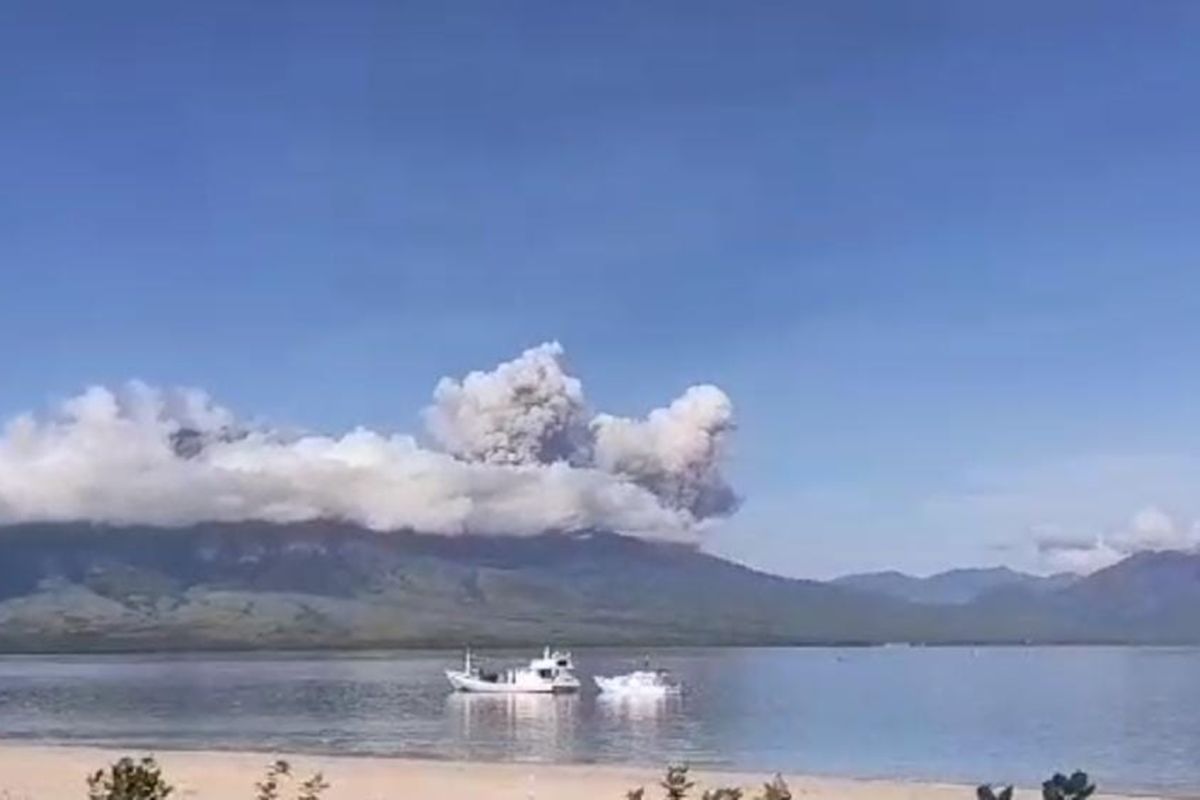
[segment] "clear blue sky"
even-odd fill
[[[966,562],[1038,566],[1022,547],[1039,525],[1081,534],[1118,525],[1144,505],[1158,505],[1185,522],[1200,515],[1200,46],[1200,3],[1186,1],[705,3],[458,3],[13,2],[0,19],[0,337],[5,344],[0,409],[5,417],[93,383],[130,378],[203,386],[242,413],[329,431],[360,423],[411,431],[437,377],[487,365],[545,339],[560,339],[598,407],[635,414],[697,381],[714,381],[734,396],[741,423],[731,470],[746,507],[712,539],[714,548],[762,566],[802,576],[886,566],[925,571]]]

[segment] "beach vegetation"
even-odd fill
[[[280,759],[273,762],[268,766],[263,779],[255,784],[256,792],[256,800],[279,800],[282,796],[282,788],[285,783],[290,783],[295,779],[291,765],[288,761]],[[295,796],[297,800],[319,800],[322,794],[330,786],[321,772],[317,772],[305,781],[301,782]]]
[[[667,767],[665,775],[660,785],[664,793],[664,800],[685,800],[696,784],[689,778],[689,767],[685,765],[672,765]],[[773,780],[763,785],[762,793],[756,796],[753,800],[792,800],[792,795],[787,784],[779,774]],[[744,791],[737,787],[719,787],[705,790],[699,800],[743,800]],[[643,786],[626,792],[626,800],[645,800],[645,790]],[[1071,797],[1063,800],[1073,800]]]
[[[1096,790],[1095,784],[1090,781],[1087,773],[1080,771],[1076,771],[1070,777],[1058,772],[1042,784],[1042,792],[1043,800],[1087,800]]]
[[[158,764],[152,756],[137,760],[124,756],[106,769],[99,770],[87,777],[88,800],[166,800],[174,794],[175,788],[166,781]],[[284,760],[277,760],[268,765],[264,778],[255,784],[255,800],[283,800],[283,788],[295,780],[291,764]],[[318,800],[330,786],[320,771],[298,784],[294,794],[295,800]]]
[[[665,800],[683,800],[694,786],[694,782],[689,779],[689,767],[685,765],[669,765],[664,778],[660,784],[664,791]]]
[[[984,784],[977,787],[976,794],[978,800],[1012,800],[1014,790],[1012,785],[1005,786],[998,791],[991,785]]]
[[[280,793],[280,785],[281,781],[290,777],[291,769],[289,762],[282,760],[277,760],[269,765],[263,779],[255,784],[256,792],[256,800],[278,800]]]
[[[167,783],[163,777],[160,768],[152,757],[147,757],[137,761],[128,757],[123,757],[106,769],[98,770],[87,778],[89,800],[166,800],[174,791],[174,787]]]
[[[1042,784],[1042,800],[1087,800],[1096,790],[1095,784],[1090,781],[1087,772],[1077,771],[1068,776],[1061,773],[1056,773]],[[998,791],[991,785],[984,784],[977,787],[976,794],[978,800],[1012,800],[1014,790],[1012,785],[1005,786]]]
[[[764,785],[761,800],[792,800],[792,795],[788,785],[781,775],[777,774],[772,780]]]

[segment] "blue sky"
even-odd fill
[[[1200,3],[1129,2],[531,3],[31,3],[6,4],[0,39],[0,338],[6,343],[0,409],[6,417],[94,383],[130,379],[203,386],[240,412],[298,426],[336,431],[359,423],[412,431],[438,377],[488,366],[544,339],[560,339],[598,407],[638,414],[698,381],[716,382],[736,400],[740,425],[730,471],[746,500],[742,513],[711,535],[714,549],[787,574],[820,576],[888,565],[919,571],[986,562],[1046,569],[1028,545],[1043,530],[1085,537],[1120,528],[1139,508],[1159,506],[1185,527],[1200,514],[1200,379],[1195,356],[1200,327],[1200,47]]]

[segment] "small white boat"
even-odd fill
[[[455,691],[495,694],[552,694],[577,692],[581,685],[573,672],[574,667],[570,654],[545,648],[542,657],[531,660],[528,666],[494,672],[482,670],[473,665],[470,650],[466,652],[462,670],[446,670],[446,676]]]
[[[594,681],[602,693],[606,695],[637,696],[655,697],[680,692],[680,686],[667,671],[661,670],[640,670],[622,675],[610,676],[595,676]]]

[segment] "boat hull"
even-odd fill
[[[613,696],[662,697],[679,693],[680,687],[676,684],[663,681],[658,679],[651,673],[634,673],[629,675],[607,677],[603,676],[595,676],[594,680],[602,695]]]
[[[455,691],[486,694],[567,694],[577,692],[580,688],[578,682],[558,682],[554,683],[517,681],[513,682],[484,680],[461,671],[446,670],[446,677]]]

